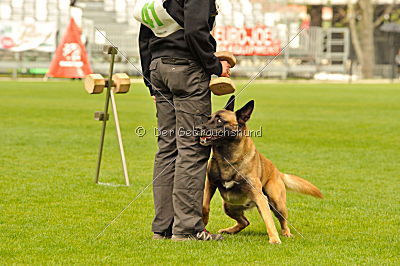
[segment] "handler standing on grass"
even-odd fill
[[[159,134],[158,141],[158,151],[155,158],[153,178],[153,189],[155,216],[152,225],[153,239],[162,239],[172,237],[173,240],[222,240],[221,235],[211,234],[205,230],[202,218],[202,211],[203,191],[207,164],[211,148],[202,146],[194,135],[185,132],[192,132],[195,127],[206,121],[211,112],[211,94],[209,88],[210,79],[212,74],[230,77],[230,65],[225,61],[220,62],[214,54],[216,47],[216,43],[210,32],[213,27],[217,13],[215,0],[139,0],[135,7],[134,16],[141,24],[139,40],[141,62],[145,84],[150,90],[151,95],[155,96],[159,133],[168,132],[168,134]]]

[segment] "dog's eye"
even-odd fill
[[[217,120],[218,123],[222,123],[223,121],[220,119]]]

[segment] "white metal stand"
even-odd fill
[[[118,141],[121,159],[122,166],[124,175],[126,187],[130,185],[128,173],[125,156],[121,133],[118,116],[115,98],[114,92],[111,90],[110,94],[111,98],[112,111],[113,113],[115,124]]]

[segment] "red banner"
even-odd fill
[[[46,75],[50,77],[78,78],[82,78],[89,74],[93,73],[92,72],[86,51],[85,47],[81,41],[81,30],[76,24],[73,18],[71,18],[70,23],[57,49],[50,66],[49,71]]]
[[[230,51],[236,55],[250,55],[273,56],[278,54],[281,48],[280,40],[276,38],[271,29],[265,26],[258,26],[251,28],[238,28],[230,26],[223,27],[216,27],[213,32],[213,36],[214,36],[217,42],[217,51]]]

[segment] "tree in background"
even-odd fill
[[[395,5],[395,0],[392,5],[387,5],[378,17],[375,20],[375,7],[371,0],[359,0],[355,5],[350,0],[347,6],[347,17],[351,34],[352,35],[351,39],[358,60],[361,66],[361,70],[363,78],[373,78],[375,63],[375,58],[374,35],[375,28],[382,24],[385,20],[390,19],[391,13],[393,13]]]
[[[314,26],[321,27],[322,25],[322,11],[323,5],[311,5],[307,6],[307,12],[310,16],[310,26]]]

